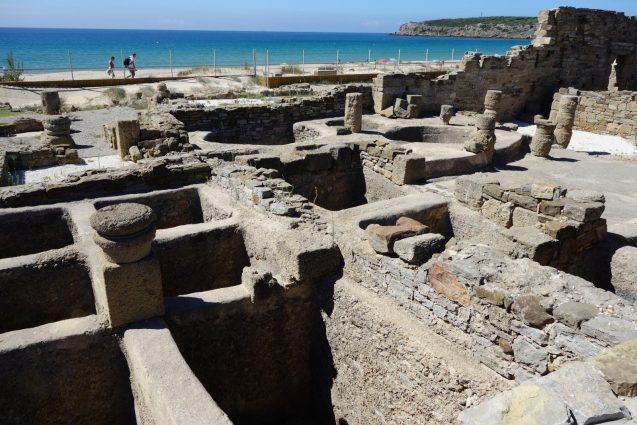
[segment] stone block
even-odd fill
[[[518,227],[536,227],[539,222],[539,218],[538,214],[532,211],[522,208],[517,208],[513,209],[512,218],[512,225]]]
[[[40,96],[44,114],[49,115],[56,115],[60,113],[60,108],[61,106],[59,94],[57,91],[43,91]]]
[[[115,130],[116,132],[117,145],[120,157],[123,159],[129,154],[130,147],[135,145],[139,142],[140,128],[138,120],[125,120],[123,121],[117,121]]]
[[[405,155],[397,155],[394,160],[393,169],[391,180],[398,185],[410,184],[426,178],[426,157],[414,154],[407,154]]]
[[[626,246],[617,250],[613,255],[611,262],[611,282],[616,294],[625,299],[633,302],[637,300],[637,248],[630,246]]]
[[[482,215],[486,218],[501,226],[509,228],[513,223],[512,219],[514,210],[514,205],[510,202],[505,203],[495,199],[486,199],[482,206]]]
[[[496,178],[486,175],[480,175],[476,176],[461,176],[456,179],[454,194],[458,201],[474,209],[481,209],[483,202],[483,188],[488,184],[498,184],[499,182]]]
[[[620,318],[603,316],[598,316],[581,324],[581,329],[584,334],[598,339],[612,345],[619,344],[633,339],[637,339],[637,324]]]
[[[604,204],[597,202],[569,202],[567,201],[564,207],[562,214],[569,218],[579,222],[591,222],[600,219],[603,213],[605,208]]]
[[[554,394],[535,384],[526,382],[485,402],[461,412],[458,418],[458,425],[514,425],[518,424],[539,425],[574,425],[569,411],[565,403]]]
[[[610,385],[613,391],[618,395],[629,397],[637,397],[637,339],[635,339],[607,349],[600,355],[590,360],[601,372],[606,380]],[[637,411],[632,411],[633,417],[637,416]]]
[[[363,97],[361,93],[346,93],[345,107],[344,126],[353,133],[361,133],[362,127]]]
[[[537,212],[538,203],[537,199],[529,195],[523,195],[514,192],[509,194],[508,201],[519,207],[524,208],[533,212]]]
[[[385,254],[394,253],[394,243],[399,240],[423,234],[428,232],[429,228],[414,220],[402,217],[397,220],[396,225],[392,226],[383,226],[376,224],[372,224],[367,227],[366,231],[368,235],[368,239],[373,248],[378,253]]]
[[[164,314],[164,306],[161,274],[158,259],[152,254],[136,263],[120,264],[111,263],[102,256],[102,267],[104,278],[108,319],[112,327],[118,327],[130,323],[150,318]]]
[[[539,205],[539,212],[546,215],[555,217],[560,215],[565,204],[562,200],[542,200]]]
[[[589,203],[587,202],[600,203],[605,203],[605,197],[603,193],[595,191],[587,190],[572,189],[568,191],[568,197],[573,200],[577,202],[582,202]]]
[[[599,311],[597,307],[592,304],[568,301],[568,302],[563,303],[554,308],[553,315],[557,320],[570,326],[576,328],[584,321],[589,320],[598,315]]]
[[[504,308],[506,295],[505,291],[501,288],[487,284],[483,286],[478,286],[474,288],[475,296],[485,300],[491,304],[499,306]]]
[[[465,285],[459,281],[457,277],[450,271],[448,265],[441,263],[435,263],[429,270],[427,279],[436,293],[445,297],[462,305],[467,306],[471,305],[471,300],[469,294]]]
[[[495,199],[499,200],[503,202],[508,202],[508,195],[501,187],[497,182],[492,184],[487,184],[483,186],[483,193]]]
[[[546,348],[539,347],[534,344],[524,336],[519,336],[514,341],[512,346],[514,353],[514,357],[517,362],[524,364],[532,368],[539,373],[543,373],[546,372],[548,365],[548,352]]]
[[[542,387],[558,396],[568,407],[572,413],[578,425],[589,425],[596,424],[626,417],[626,408],[615,396],[599,370],[590,364],[579,362],[572,362],[564,365],[556,371],[546,376],[533,381],[533,383]]]
[[[511,310],[521,321],[530,326],[541,328],[554,321],[553,317],[547,313],[545,309],[541,306],[539,297],[531,295],[522,295],[515,299],[511,307]]]
[[[443,251],[445,246],[445,237],[439,234],[433,234],[429,233],[396,241],[394,245],[394,252],[405,262],[418,265],[423,264],[431,258],[433,254],[438,253]]]

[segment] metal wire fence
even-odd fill
[[[156,78],[179,77],[267,76],[288,75],[312,75],[321,67],[330,67],[340,74],[348,74],[378,72],[412,72],[457,69],[460,55],[453,49],[449,51],[426,50],[416,55],[412,50],[406,56],[399,50],[390,55],[385,52],[374,53],[370,48],[367,52],[353,52],[334,50],[333,54],[325,51],[308,51],[304,50],[293,55],[289,51],[273,50],[258,51],[254,48],[251,54],[227,54],[226,58],[213,48],[209,63],[184,63],[182,57],[172,51],[168,51],[165,57],[157,57],[145,58],[154,65],[144,66],[143,60],[137,61],[136,77]],[[84,66],[74,65],[74,61],[81,63],[81,58],[74,58],[69,50],[68,55],[68,66],[47,67],[32,67],[24,68],[22,78],[27,81],[58,80],[83,80],[113,78],[131,78],[131,71],[120,65],[115,67],[114,73],[108,75],[106,67]]]

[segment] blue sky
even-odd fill
[[[563,5],[624,11],[628,15],[637,15],[637,0],[455,0],[451,1],[429,0],[320,0],[311,2],[303,0],[86,0],[0,0],[0,27],[94,28],[183,29],[214,30],[361,32],[391,32],[396,30],[401,23],[420,20],[444,18],[503,15],[520,16],[536,16],[540,9],[551,8]]]

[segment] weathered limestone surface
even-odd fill
[[[555,141],[554,133],[556,126],[556,124],[548,120],[544,119],[539,115],[534,118],[534,123],[537,126],[530,145],[531,153],[536,156],[543,157],[548,157],[552,146]]]
[[[43,112],[47,115],[58,115],[60,112],[60,105],[61,107],[59,93],[56,91],[42,91],[41,94],[41,100],[44,111]]]
[[[361,93],[347,93],[346,98],[344,124],[352,133],[360,133],[362,129],[363,96]]]
[[[616,251],[612,256],[611,267],[611,272],[612,276],[611,281],[616,294],[630,301],[637,301],[637,248],[630,246],[625,246]]]

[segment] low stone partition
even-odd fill
[[[368,85],[352,85],[344,88],[338,88],[320,97],[293,99],[282,103],[254,106],[244,106],[217,108],[206,108],[199,106],[182,105],[170,110],[171,114],[185,125],[186,131],[205,131],[209,132],[206,140],[213,142],[241,144],[276,145],[286,144],[294,142],[293,124],[297,122],[315,119],[343,116],[345,111],[345,98],[348,93],[362,93],[363,112],[368,113],[372,111],[371,89]]]
[[[561,89],[560,94],[575,94],[581,97],[576,111],[574,124],[576,129],[597,133],[621,136],[637,143],[637,92],[621,91],[617,92],[599,91],[582,91],[571,89]]]
[[[617,395],[634,395],[618,384],[617,379],[631,387],[635,385],[634,377],[631,373],[637,360],[637,340],[613,348],[603,355],[589,362],[573,362],[565,365],[556,371],[546,376],[528,381],[460,414],[458,425],[501,425],[526,422],[530,423],[579,424],[635,424],[633,420],[637,414],[637,399],[619,399]]]
[[[605,197],[602,193],[580,190],[569,190],[557,185],[538,183],[518,185],[501,182],[496,178],[483,175],[472,176],[460,177],[456,180],[455,195],[457,200],[466,206],[479,212],[483,217],[497,225],[489,237],[493,243],[498,243],[500,247],[516,255],[529,257],[543,265],[548,265],[571,272],[576,271],[578,258],[583,252],[607,238],[607,221],[601,217],[604,210]],[[481,231],[478,224],[472,226],[469,219],[463,237],[476,237],[476,233]]]
[[[70,175],[60,182],[45,182],[24,186],[16,186],[0,188],[0,208],[11,208],[32,205],[43,205],[106,196],[119,195],[144,192],[159,189],[164,189],[206,182],[210,176],[210,168],[208,164],[192,156],[156,159],[138,167],[131,168],[92,170]]]

